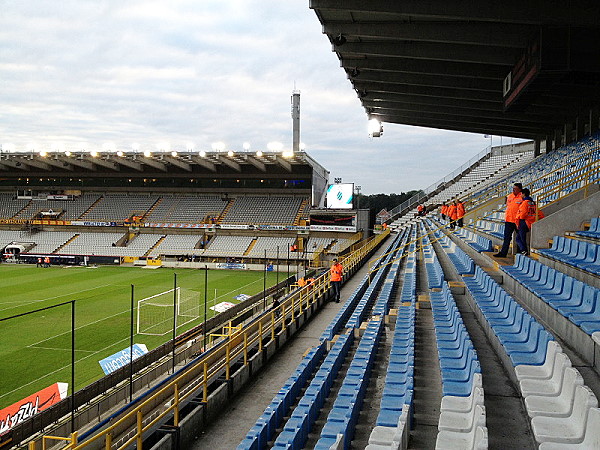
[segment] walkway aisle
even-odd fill
[[[442,395],[438,353],[431,309],[418,308],[416,312],[415,331],[415,363],[414,386],[414,428],[411,432],[409,442],[409,449],[434,449],[437,436],[441,401]],[[422,254],[420,252],[418,261],[417,282],[417,295],[428,293],[428,288],[426,276],[427,273]]]
[[[273,398],[280,388],[295,370],[307,349],[318,344],[320,335],[336,314],[343,302],[355,289],[363,278],[368,272],[368,262],[350,279],[346,282],[341,291],[342,299],[340,303],[328,303],[306,324],[298,332],[294,338],[287,342],[262,370],[238,394],[236,402],[230,404],[222,413],[221,417],[214,421],[211,426],[201,431],[191,450],[231,450],[236,448]],[[389,240],[376,252],[375,257],[384,253],[383,249],[387,247]]]

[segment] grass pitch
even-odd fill
[[[40,268],[30,265],[2,265],[0,269],[0,319],[47,307],[75,299],[75,377],[77,389],[84,387],[104,375],[98,361],[129,346],[131,305],[131,285],[134,285],[134,298],[136,307],[138,300],[172,289],[174,284],[174,273],[177,273],[177,287],[197,293],[201,317],[177,330],[178,334],[202,322],[204,307],[204,270],[159,268],[155,270],[132,267],[119,267],[103,266],[95,268],[75,267],[60,267]],[[0,409],[56,382],[71,382],[71,306],[65,306],[0,322]],[[208,270],[207,299],[208,306],[224,301],[236,303],[235,296],[241,294],[253,295],[263,290],[264,272]],[[134,335],[134,342],[144,344],[151,350],[173,337],[170,333],[164,336]],[[275,284],[277,276],[275,272],[267,272],[267,287]],[[215,314],[208,308],[208,318]],[[287,274],[280,274],[279,279],[283,280]]]

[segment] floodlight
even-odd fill
[[[47,152],[44,150],[43,150],[39,152],[39,154],[41,157],[45,157],[47,156]]]
[[[228,151],[228,156],[231,157],[235,156],[234,155],[234,152],[231,150]]]
[[[95,158],[98,157],[99,154],[98,151],[94,150],[93,149],[90,153],[91,156]]]
[[[283,144],[280,142],[270,142],[267,144],[267,148],[272,151],[281,151],[283,147]]]
[[[150,150],[145,150],[143,154],[144,154],[145,157],[151,157],[152,153]]]
[[[293,150],[285,150],[282,152],[282,156],[285,158],[290,158],[294,156],[294,154]]]
[[[177,157],[178,153],[177,151],[172,151],[171,154],[173,157]]]
[[[216,142],[210,145],[214,151],[224,151],[225,149],[225,144],[222,142]]]
[[[65,151],[65,156],[69,157],[69,155],[70,157],[72,153],[68,150]]]
[[[376,119],[373,118],[368,121],[368,128],[369,136],[372,137],[380,137],[383,132],[383,127],[380,121]]]
[[[203,150],[202,149],[199,153],[199,154],[201,157],[205,157],[206,156],[206,152]]]
[[[257,158],[258,157],[262,157],[263,156],[263,152],[260,150],[259,149],[256,153]]]
[[[117,152],[117,156],[121,157],[124,156],[124,152],[120,150],[118,151]]]
[[[250,143],[248,142],[244,142],[243,144],[243,148],[245,151],[249,151],[251,147]]]
[[[164,142],[164,141],[157,144],[157,149],[161,151],[169,151],[170,149],[170,145],[168,142]]]

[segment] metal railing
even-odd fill
[[[302,313],[330,290],[330,280],[327,272],[323,272],[312,283],[292,293],[278,306],[267,311],[241,328],[236,330],[205,354],[201,355],[192,363],[174,374],[141,402],[134,403],[109,425],[82,443],[78,441],[76,432],[67,437],[45,436],[41,439],[44,450],[48,440],[62,440],[70,442],[63,449],[122,449],[133,446],[141,450],[144,438],[154,429],[172,418],[174,427],[179,425],[181,408],[198,398],[204,404],[208,403],[211,384],[219,379],[230,380],[233,368],[240,364],[249,365],[250,352],[261,352],[266,344],[276,339],[277,329],[285,330],[289,320],[293,323]],[[391,233],[388,230],[366,241],[363,246],[341,260],[347,272],[351,272]],[[35,450],[38,441],[33,441],[28,444],[30,450]]]

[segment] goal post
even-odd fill
[[[200,317],[199,293],[178,287],[138,300],[137,305],[137,334],[146,335],[155,335],[160,336],[165,335],[173,331],[173,316],[175,308],[176,320],[176,326],[182,326]]]

